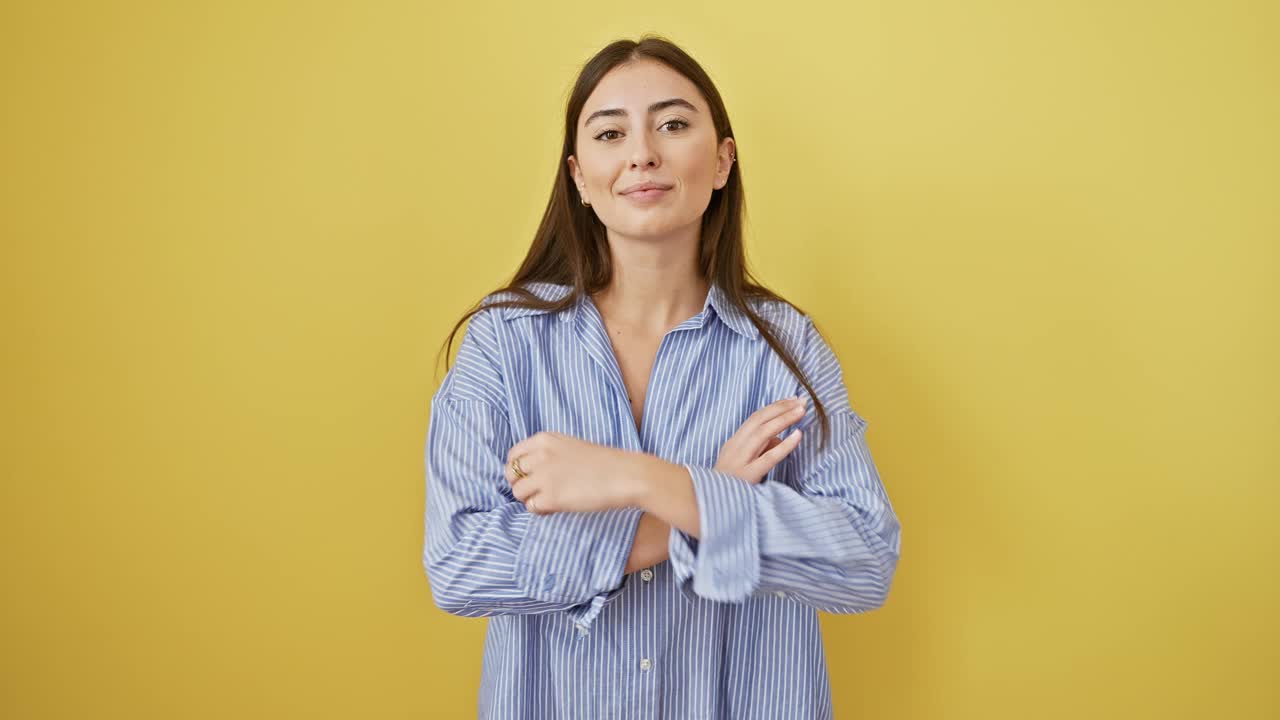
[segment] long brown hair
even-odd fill
[[[591,295],[608,286],[613,273],[606,230],[592,209],[577,202],[574,180],[567,168],[567,158],[576,151],[577,122],[586,101],[600,80],[616,66],[642,59],[659,61],[692,81],[709,105],[719,143],[734,133],[718,90],[702,68],[691,56],[664,37],[648,34],[638,41],[618,40],[604,47],[584,65],[570,93],[566,108],[563,147],[551,195],[529,251],[509,284],[494,291],[514,293],[519,299],[485,303],[481,300],[456,323],[442,348],[447,362],[454,337],[464,322],[483,308],[519,307],[558,312],[573,307],[583,294]],[[782,302],[803,313],[801,309],[757,282],[746,265],[743,242],[744,192],[741,175],[742,154],[739,149],[725,186],[714,191],[702,218],[699,258],[703,278],[720,286],[727,300],[744,313],[810,394],[824,435],[820,447],[825,447],[829,428],[828,416],[813,387],[767,323],[750,306],[747,300],[772,300]],[[573,291],[559,300],[544,300],[520,285],[539,281],[571,286]]]

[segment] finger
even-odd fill
[[[791,398],[784,398],[774,402],[758,410],[749,417],[747,422],[764,423],[780,414],[785,413],[793,407],[801,404],[799,399],[793,397]]]
[[[803,419],[806,411],[802,405],[796,403],[794,406],[760,426],[755,432],[754,437],[758,443],[762,443],[768,438],[775,437],[787,427],[796,423]]]
[[[529,451],[529,438],[526,438],[511,447],[507,454],[506,461],[509,465],[513,459],[526,455]]]
[[[546,438],[554,434],[547,431],[541,431],[529,436],[512,446],[507,455],[507,460],[508,464],[514,458],[529,454],[536,449],[541,447]]]
[[[763,454],[751,464],[751,474],[761,476],[761,477],[775,466],[797,447],[802,437],[802,431],[796,429],[780,441],[778,445]]]
[[[545,467],[545,462],[546,452],[542,450],[534,450],[515,457],[508,465],[506,471],[511,474],[511,479],[516,480],[514,468],[511,465],[517,460],[520,468],[525,476],[533,474],[538,467]]]
[[[504,468],[504,475],[509,483],[515,483],[522,477],[529,475],[531,471],[529,466],[531,463],[528,455],[518,456],[521,471],[525,474],[518,477],[513,466],[515,458],[509,459]]]
[[[767,439],[778,434],[782,428],[790,424],[803,415],[801,403],[795,398],[787,398],[766,406],[748,418],[735,434],[746,447],[742,448],[750,455],[748,459],[753,458],[764,449]],[[780,426],[773,421],[782,419]]]
[[[551,514],[552,510],[547,493],[539,492],[532,495],[525,501],[526,509],[531,513],[537,515],[546,515]]]
[[[536,494],[539,488],[537,481],[527,476],[517,480],[512,484],[511,488],[513,496],[518,500],[525,503],[531,497]]]
[[[765,422],[779,412],[786,410],[795,398],[785,398],[764,406],[755,411],[744,421],[743,426],[748,426]]]

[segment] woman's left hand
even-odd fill
[[[628,490],[634,453],[596,444],[562,433],[541,431],[519,442],[508,452],[505,474],[515,497],[526,505],[531,513],[542,514],[571,511],[584,512],[607,510],[627,506],[631,500]],[[517,458],[524,476],[517,478],[511,462]]]

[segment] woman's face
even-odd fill
[[[642,60],[615,67],[600,81],[587,100],[578,119],[576,154],[566,159],[582,199],[586,200],[611,234],[632,237],[660,237],[700,222],[713,191],[726,184],[735,151],[732,137],[718,144],[709,108],[693,83],[659,61]],[[628,192],[634,185],[650,181],[668,189],[654,192]]]

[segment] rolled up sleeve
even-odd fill
[[[512,495],[504,473],[505,456],[514,443],[506,412],[485,395],[500,386],[499,366],[486,349],[486,325],[473,323],[459,350],[459,360],[432,401],[425,460],[427,479],[423,564],[436,605],[447,612],[469,617],[505,614],[568,613],[584,630],[624,585],[623,573],[642,510],[629,508],[596,513],[532,514]]]
[[[766,594],[789,598],[828,612],[856,614],[882,606],[887,597],[900,555],[901,527],[871,456],[866,439],[867,422],[851,409],[835,353],[809,322],[801,364],[827,409],[831,434],[826,447],[819,449],[817,417],[812,408],[797,425],[806,431],[799,446],[758,485],[697,464],[687,464],[699,508],[700,538],[672,529],[668,551],[676,580],[687,594],[721,602],[741,602],[753,596]]]

